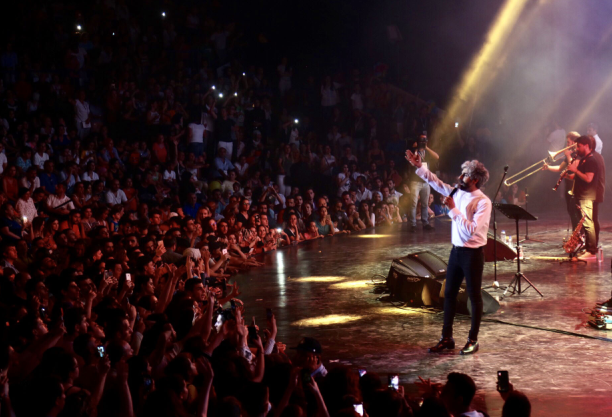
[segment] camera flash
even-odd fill
[[[211,89],[212,88],[214,91],[216,89],[215,85],[212,85]]]
[[[294,119],[294,123],[297,124],[299,123],[299,121],[296,117],[296,119]]]
[[[115,36],[115,32],[113,32],[112,35]]]
[[[455,127],[456,129],[459,125],[459,123],[457,122],[455,122]]]
[[[246,73],[244,71],[242,75],[245,76],[246,76]]]
[[[167,15],[165,14],[167,13],[163,12],[161,13],[162,17],[165,17]]]
[[[219,98],[223,98],[223,94],[221,93],[219,93]]]
[[[235,91],[234,96],[238,96],[238,93],[236,92]]]
[[[76,27],[79,32],[82,28],[81,25],[77,25]]]
[[[24,223],[27,222],[27,216],[23,216],[22,219]]]

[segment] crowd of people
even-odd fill
[[[0,407],[2,416],[249,416],[356,415],[354,404],[363,402],[368,416],[410,415],[419,408],[369,374],[364,380],[341,366],[327,371],[321,360],[321,345],[308,337],[297,344],[296,355],[288,355],[278,339],[275,315],[269,312],[265,331],[245,324],[238,283],[227,283],[232,274],[261,265],[260,254],[305,241],[409,221],[424,220],[445,211],[429,194],[411,192],[415,174],[406,168],[403,151],[412,143],[428,153],[427,137],[435,128],[436,119],[427,103],[406,102],[404,95],[391,92],[382,72],[353,70],[330,75],[305,73],[280,56],[278,64],[246,62],[244,52],[254,44],[232,20],[213,19],[207,5],[185,7],[166,1],[161,19],[121,0],[90,3],[78,9],[54,3],[36,5],[14,16],[11,33],[0,54],[0,248],[2,274],[0,278]],[[468,139],[462,157],[475,150]]]

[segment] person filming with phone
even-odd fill
[[[452,248],[447,267],[444,306],[444,322],[441,339],[438,344],[428,350],[429,352],[436,353],[455,348],[453,337],[453,323],[456,310],[457,297],[464,277],[472,308],[471,327],[467,343],[459,353],[463,355],[476,353],[479,349],[478,334],[483,312],[483,303],[481,291],[482,277],[484,265],[484,247],[487,242],[487,234],[492,207],[491,200],[479,189],[489,180],[489,173],[483,164],[475,160],[464,162],[461,166],[462,170],[456,188],[444,183],[423,164],[420,155],[407,150],[405,156],[409,163],[416,168],[416,174],[429,184],[435,190],[444,196],[444,203],[449,209],[448,214],[452,221]]]

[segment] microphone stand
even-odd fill
[[[527,241],[531,241],[540,243],[544,243],[544,241],[535,239],[530,239],[529,237],[528,222],[526,219],[526,232],[525,237],[524,239],[519,241],[519,244],[524,242]],[[527,188],[524,189],[525,193],[525,209],[527,209],[528,200],[528,196],[529,197]]]
[[[492,286],[493,289],[501,289],[497,277],[497,231],[496,214],[496,210],[493,206],[493,213],[494,235],[494,283]],[[493,205],[495,202],[495,200],[499,192],[507,174],[508,168],[508,164],[504,168],[504,172],[493,199]]]

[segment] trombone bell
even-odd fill
[[[576,148],[577,144],[574,144],[555,152],[549,151],[548,150],[549,156],[537,162],[517,173],[508,177],[504,182],[505,186],[510,186],[542,170],[543,166],[548,163],[555,162],[558,156],[563,154],[565,151]]]

